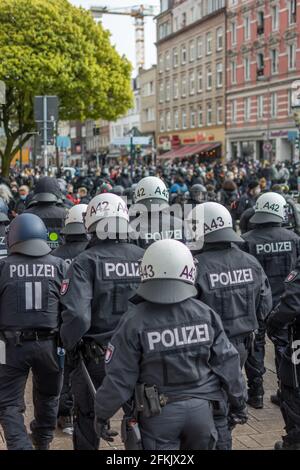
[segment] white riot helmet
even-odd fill
[[[285,220],[286,216],[286,208],[287,204],[285,198],[281,195],[277,193],[273,192],[268,192],[263,194],[257,199],[255,207],[255,214],[251,217],[250,222],[254,224],[262,224],[275,222],[276,223],[281,223]]]
[[[120,234],[121,232],[126,233],[128,232],[128,226],[129,218],[127,205],[121,197],[111,193],[104,193],[96,196],[89,202],[84,220],[86,229],[90,233],[97,231],[98,238],[101,231],[106,231],[108,235],[114,235],[114,231]],[[100,227],[99,225],[99,221],[104,221]],[[111,222],[111,226],[109,226]]]
[[[233,230],[233,226],[232,219],[230,212],[222,205],[218,203],[214,202],[207,202],[202,204],[203,214],[203,227],[204,243],[229,242],[244,243],[244,240]]]
[[[83,215],[86,213],[88,205],[86,204],[79,204],[72,207],[68,212],[65,221],[65,226],[61,232],[65,235],[77,235],[86,234],[86,230],[84,224]]]
[[[159,178],[154,176],[150,176],[144,178],[140,180],[135,189],[134,198],[136,204],[141,204],[146,205],[147,209],[151,210],[151,206],[159,204],[160,208],[168,206],[169,200],[169,193],[167,188],[164,182]]]
[[[154,243],[145,251],[140,267],[141,279],[141,284],[136,292],[144,299],[154,303],[171,304],[180,302],[196,295],[197,291],[194,286],[196,274],[196,266],[192,255],[189,249],[182,243],[173,239],[161,240]]]

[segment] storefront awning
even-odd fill
[[[159,156],[157,157],[161,160],[173,160],[176,158],[183,159],[198,154],[202,152],[208,152],[222,145],[221,144],[220,142],[215,142],[213,143],[202,143],[191,145],[187,145],[175,150],[172,150],[166,153]]]

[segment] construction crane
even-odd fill
[[[135,22],[135,36],[136,58],[136,63],[137,69],[144,68],[145,62],[145,44],[144,21],[144,17],[152,17],[156,16],[157,12],[154,5],[149,6],[139,5],[140,6],[135,6],[119,8],[109,8],[106,6],[91,6],[90,10],[94,18],[97,19],[101,18],[104,14],[117,15],[121,15],[130,16],[134,18]]]

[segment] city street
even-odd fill
[[[264,409],[260,410],[255,410],[249,407],[249,418],[248,423],[242,426],[238,426],[234,432],[234,439],[233,441],[235,450],[262,450],[273,449],[274,443],[278,440],[280,440],[283,433],[283,422],[279,408],[272,404],[269,400],[270,395],[276,391],[276,376],[274,372],[274,368],[272,347],[269,343],[266,362],[267,372],[265,378],[265,402]],[[57,430],[55,439],[51,446],[51,450],[72,450],[72,438]],[[110,450],[116,449],[123,450],[123,445],[119,435],[112,445],[102,441],[101,449]],[[32,404],[30,394],[30,383],[26,395],[27,406],[26,419],[27,424],[30,420],[32,415]],[[112,428],[120,431],[120,426],[122,413],[120,412],[111,420]],[[0,437],[0,450],[5,449],[5,445]]]

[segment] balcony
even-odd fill
[[[257,70],[257,80],[263,80],[265,78],[264,73],[264,67],[258,67]]]
[[[263,25],[258,25],[257,28],[257,34],[259,35],[263,35],[264,33],[264,25],[262,24]]]

